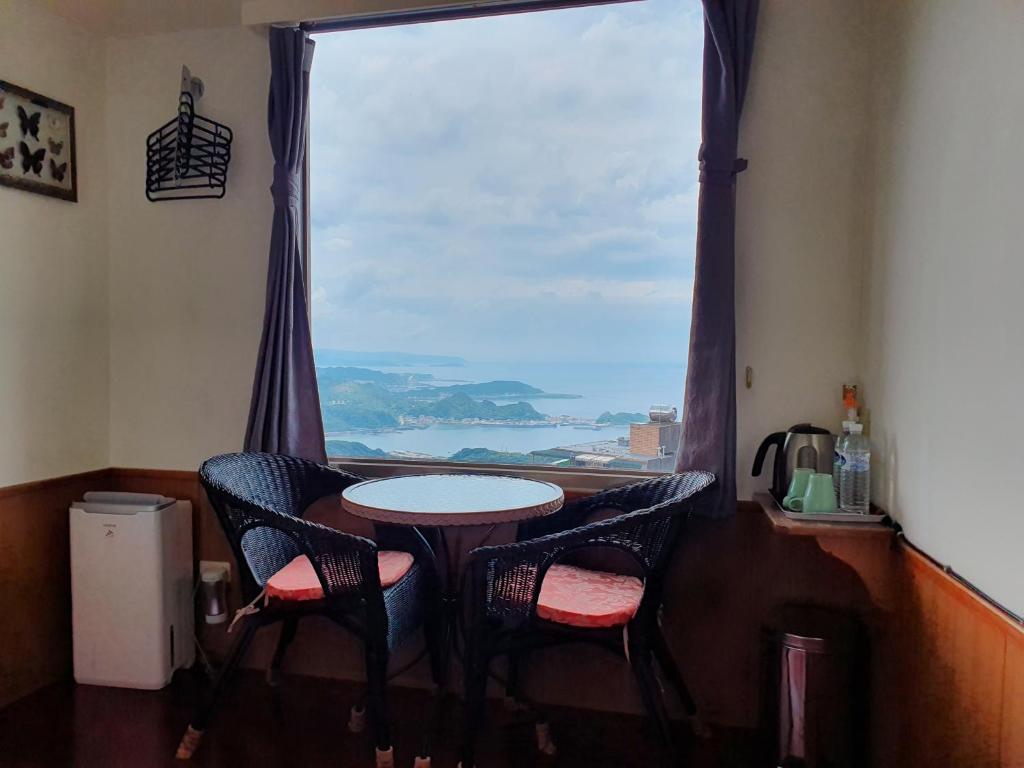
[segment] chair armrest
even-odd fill
[[[633,556],[646,577],[653,564],[652,559],[657,553],[649,549],[650,542],[666,535],[671,517],[680,513],[671,502],[659,507],[633,512],[530,540],[510,544],[479,547],[469,553],[467,575],[471,579],[470,622],[476,621],[486,616],[508,616],[527,617],[535,613],[544,576],[551,566],[569,552],[595,547],[620,549]]]
[[[327,465],[316,465],[312,471],[307,470],[308,474],[302,480],[302,493],[298,503],[297,517],[304,517],[310,506],[327,496],[340,495],[347,488],[364,480],[364,478]]]
[[[372,540],[337,530],[325,525],[263,509],[240,533],[247,558],[254,573],[263,585],[275,573],[300,554],[308,557],[320,581],[326,598],[350,594],[363,590],[380,590],[377,556],[378,547]],[[263,533],[262,540],[250,555],[244,545],[246,536],[254,533]]]

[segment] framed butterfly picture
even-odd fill
[[[74,111],[73,107],[4,81],[0,79],[0,185],[11,187],[74,202],[78,201]]]

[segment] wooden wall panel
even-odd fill
[[[52,682],[68,678],[71,674],[70,577],[68,507],[87,491],[102,488],[107,474],[104,470],[0,489],[0,651],[0,707]]]
[[[1024,768],[1024,631],[1009,634],[1007,640],[1005,672],[1003,686],[1003,702],[1001,752],[1001,763],[1008,768]]]
[[[1019,755],[1021,734],[1024,730],[1024,708],[1021,703],[1021,677],[1019,653],[1024,631],[963,587],[926,558],[908,547],[902,547],[904,597],[899,614],[894,652],[898,654],[900,666],[900,697],[890,713],[901,722],[900,764],[905,765],[966,765],[989,768],[1024,765]]]
[[[1024,632],[976,598],[919,554],[883,538],[781,535],[755,504],[742,504],[733,520],[693,525],[671,573],[664,623],[669,641],[707,720],[736,728],[756,725],[759,689],[760,625],[774,606],[786,601],[810,601],[838,606],[857,613],[869,626],[872,642],[872,762],[873,766],[949,765],[1024,768]],[[189,499],[194,504],[195,559],[234,561],[194,472],[112,469],[0,490],[0,649],[0,706],[71,673],[67,506],[87,490],[146,491]],[[541,656],[531,669],[526,685],[537,700],[594,708],[636,710],[637,703],[627,671],[616,658],[565,649]],[[356,644],[333,624],[312,621],[302,627],[286,666],[292,672],[358,680],[362,665]],[[331,503],[311,509],[310,517],[352,532],[367,532],[365,523],[347,515]],[[229,643],[224,627],[200,626],[200,638],[216,659]],[[272,630],[261,633],[248,662],[251,667],[266,665],[276,636]],[[427,685],[427,673],[416,671],[401,678],[403,685]],[[240,603],[235,579],[232,607]]]

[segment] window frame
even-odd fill
[[[544,465],[500,464],[488,463],[389,459],[327,456],[329,465],[369,479],[418,474],[437,474],[457,472],[510,476],[554,483],[571,494],[590,494],[628,483],[662,476],[670,473],[638,470],[594,470],[582,467],[555,467]],[[392,13],[361,15],[305,22],[299,27],[310,34],[334,33],[370,28],[445,21],[590,6],[638,2],[643,0],[514,0],[510,2],[468,3]],[[303,166],[303,194],[301,210],[303,218],[303,260],[308,321],[312,331],[310,185],[310,109],[307,109]]]

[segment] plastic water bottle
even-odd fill
[[[842,511],[859,514],[868,514],[870,510],[870,443],[863,434],[863,424],[853,423],[850,427],[850,433],[845,439],[841,455],[839,505]]]
[[[856,422],[850,421],[842,422],[843,430],[836,440],[834,452],[833,471],[833,480],[835,496],[838,502],[840,498],[840,482],[842,462],[842,455],[845,448],[846,440],[850,432],[850,425]]]

